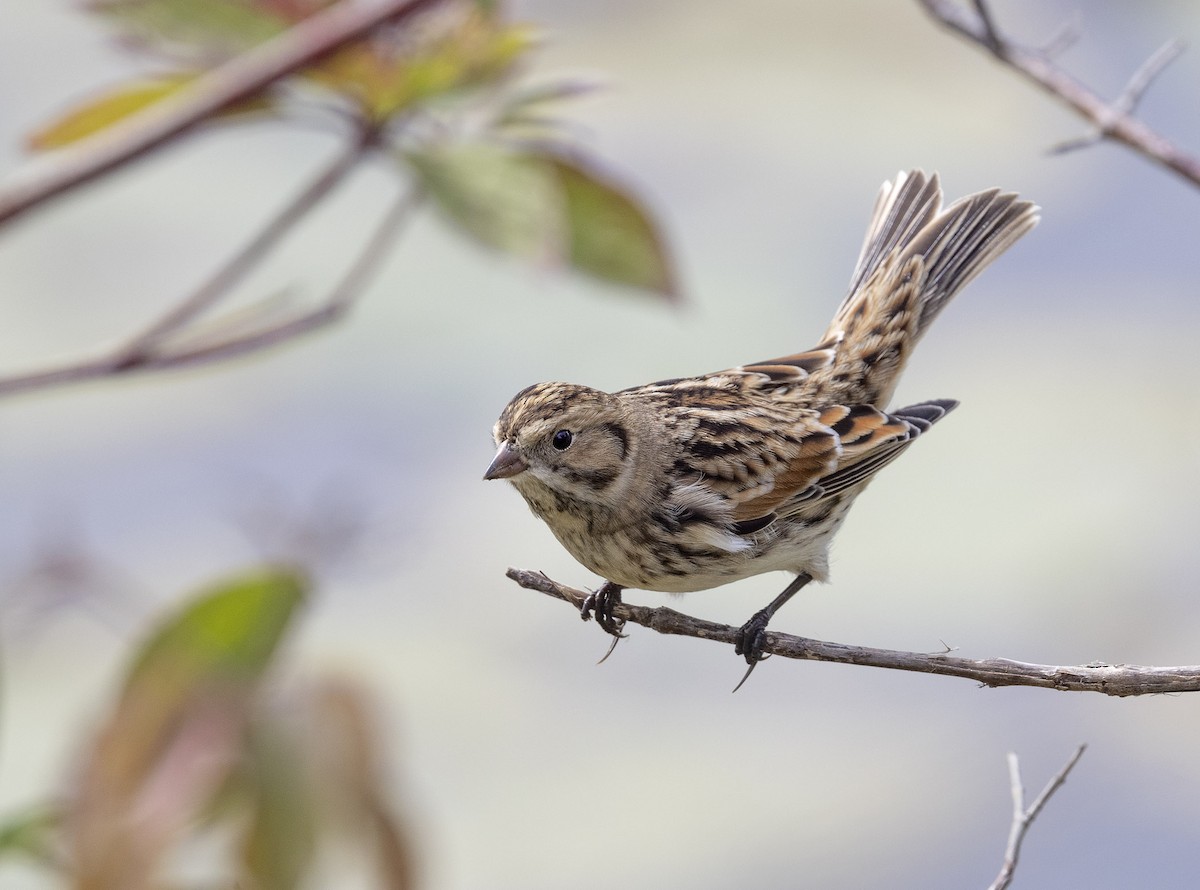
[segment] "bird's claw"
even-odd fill
[[[581,606],[580,611],[582,620],[587,621],[594,617],[601,628],[618,640],[627,636],[622,632],[626,620],[614,617],[613,609],[622,602],[620,586],[606,581],[599,589],[588,594]],[[608,654],[611,654],[611,647]]]
[[[764,659],[764,649],[766,641],[766,629],[771,616],[765,609],[756,613],[738,630],[735,642],[735,653],[744,657],[748,664],[753,665]]]
[[[602,664],[610,657],[620,640],[625,638],[628,635],[620,634],[613,635],[611,643],[606,653],[597,663],[597,665]]]
[[[735,641],[735,653],[744,657],[748,665],[747,670],[732,692],[737,692],[742,686],[759,663],[770,656],[764,653],[766,638],[766,629],[771,616],[766,610],[760,610],[739,629]]]

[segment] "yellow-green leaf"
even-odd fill
[[[121,85],[84,102],[30,135],[27,140],[30,149],[45,150],[62,147],[90,136],[176,93],[194,80],[197,74],[191,72],[149,81],[139,81]],[[246,114],[267,109],[271,105],[267,97],[256,97],[240,102],[223,112],[222,117]]]
[[[551,169],[539,159],[488,144],[481,143],[446,149],[407,153],[403,157],[417,174],[421,184],[448,220],[458,228],[485,244],[528,259],[551,261],[561,256],[566,233],[560,195]]]
[[[272,37],[289,27],[288,18],[271,9],[271,4],[249,0],[92,0],[89,9],[108,18],[132,36],[145,42],[186,47],[206,55],[231,55]]]
[[[672,266],[657,224],[635,198],[618,185],[578,162],[548,156],[547,162],[555,172],[565,199],[569,237],[569,261],[576,269],[589,275],[610,282],[656,292],[674,301],[679,296]]]
[[[0,857],[19,856],[35,860],[45,865],[57,865],[58,858],[56,852],[59,845],[59,833],[61,826],[61,814],[56,808],[45,805],[38,805],[6,819],[0,826]]]
[[[429,102],[494,82],[505,74],[517,60],[536,40],[536,32],[526,25],[501,25],[475,10],[471,10],[443,30],[402,47],[375,42],[361,42],[348,45],[305,71],[306,77],[350,99],[368,120],[379,124],[408,110],[417,103]]]
[[[209,682],[251,682],[267,667],[294,613],[306,597],[308,582],[296,572],[264,568],[217,585],[186,604],[182,610],[165,621],[142,647],[132,664],[126,683],[126,690],[143,683],[158,685],[172,679],[179,684],[178,693],[189,691],[195,684]]]
[[[89,877],[88,887],[150,887],[160,859],[214,800],[240,760],[246,722],[257,687],[299,605],[304,601],[308,583],[294,572],[266,569],[244,574],[202,592],[160,624],[136,654],[117,704],[84,752],[64,821],[71,864]]]

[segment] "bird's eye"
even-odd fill
[[[573,441],[573,435],[571,431],[563,429],[556,432],[552,439],[552,444],[555,449],[561,451],[565,450],[570,447]]]

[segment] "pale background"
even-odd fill
[[[129,645],[153,614],[199,584],[261,558],[242,526],[301,525],[344,511],[367,525],[357,553],[321,564],[321,595],[293,641],[288,672],[332,670],[364,678],[382,700],[399,798],[415,823],[429,888],[985,887],[998,868],[1010,817],[1005,751],[1019,752],[1032,794],[1083,740],[1091,749],[1031,833],[1017,878],[1020,888],[1196,887],[1200,880],[1200,698],[1115,699],[1031,689],[986,690],[960,680],[773,659],[733,696],[743,666],[728,648],[636,629],[601,668],[606,639],[560,605],[504,579],[506,565],[539,568],[569,584],[594,584],[506,485],[481,483],[495,415],[515,391],[538,379],[566,379],[612,389],[810,347],[843,293],[878,183],[905,167],[939,169],[951,195],[993,185],[1019,190],[1044,206],[1044,222],[938,320],[900,388],[900,401],[955,396],[964,406],[874,483],[838,540],[831,586],[807,590],[776,619],[776,628],[845,643],[1055,662],[1198,663],[1200,364],[1197,360],[1200,194],[1116,145],[1053,158],[1045,150],[1083,126],[1036,90],[934,27],[915,3],[532,1],[516,8],[550,34],[532,73],[605,74],[612,89],[572,111],[598,152],[656,208],[675,246],[688,304],[680,311],[477,251],[423,215],[354,316],[343,326],[286,349],[217,368],[108,383],[0,402],[0,578],[12,595],[39,550],[70,539],[100,558],[111,582],[74,591],[73,604],[33,621],[26,598],[5,606],[0,811],[53,792],[113,687]],[[268,125],[197,138],[28,217],[0,237],[0,368],[8,372],[82,353],[141,325],[212,269],[335,148],[329,136]],[[21,163],[20,136],[73,98],[140,68],[67,3],[9,0],[0,9],[0,170]],[[1102,92],[1114,95],[1143,58],[1174,35],[1200,45],[1200,5],[1175,2],[1026,2],[998,4],[998,20],[1031,43],[1045,40],[1079,7],[1086,34],[1061,61]],[[388,195],[378,173],[364,177],[249,289],[259,294],[293,282],[314,295],[338,270]],[[1200,151],[1200,54],[1180,58],[1143,101],[1142,116],[1181,143]],[[634,591],[628,598],[738,624],[776,593],[786,578],[770,575],[680,600]],[[32,873],[0,872],[3,886],[43,887]]]

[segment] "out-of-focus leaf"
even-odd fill
[[[315,800],[303,753],[296,748],[305,740],[266,719],[255,723],[251,733],[247,781],[253,798],[253,814],[242,842],[242,862],[250,878],[249,886],[274,890],[290,890],[300,885],[313,859],[317,833]]]
[[[585,274],[609,282],[661,294],[673,300],[679,297],[671,266],[657,225],[631,194],[579,162],[542,150],[516,150],[488,143],[477,143],[453,148],[406,153],[403,157],[416,172],[422,185],[453,224],[483,243],[526,258],[568,265]]]
[[[569,262],[579,271],[603,280],[659,293],[674,301],[679,296],[670,261],[657,226],[636,199],[619,186],[577,162],[550,156],[546,161],[554,170],[565,197],[569,236]]]
[[[545,117],[545,106],[577,97],[594,91],[600,88],[600,83],[579,79],[565,79],[515,90],[504,102],[493,126],[502,127],[532,123],[543,125],[550,123]]]
[[[136,655],[113,713],[85,752],[84,763],[67,809],[71,860],[87,879],[75,885],[81,888],[150,888],[161,858],[186,827],[209,807],[237,762],[249,706],[258,682],[304,596],[308,584],[297,573],[262,569],[214,586],[162,623]]]
[[[385,121],[417,104],[468,88],[490,83],[503,76],[536,39],[535,30],[523,25],[504,25],[473,9],[451,20],[451,24],[431,35],[415,29],[403,45],[376,41],[351,44],[305,71],[306,77],[350,99],[367,119],[377,123]]]
[[[126,691],[143,682],[160,687],[169,678],[182,685],[177,692],[202,682],[245,682],[254,680],[268,664],[297,607],[305,600],[308,584],[303,577],[293,571],[268,569],[247,574],[216,586],[186,605],[183,611],[165,621],[143,646],[134,661],[126,682]]]
[[[417,174],[422,186],[450,222],[484,244],[536,261],[553,261],[562,254],[565,234],[562,202],[552,169],[539,159],[491,145],[479,143],[449,149],[406,153],[404,157]]]
[[[351,817],[350,834],[374,845],[374,852],[382,887],[392,890],[412,890],[416,885],[416,857],[402,819],[393,811],[383,790],[390,786],[381,765],[382,751],[390,748],[379,733],[367,692],[358,685],[345,680],[328,680],[319,686],[312,696],[312,722],[322,732],[312,733],[316,770],[328,797],[338,799],[338,809]]]
[[[289,25],[289,19],[279,13],[288,7],[277,3],[248,0],[90,0],[89,9],[110,19],[134,38],[147,43],[168,46],[174,45],[212,55],[231,55],[275,36]]]
[[[308,584],[296,573],[280,570],[263,570],[232,579],[205,592],[187,604],[181,612],[167,619],[140,649],[131,666],[117,710],[125,727],[123,743],[107,752],[110,761],[105,767],[118,785],[134,788],[163,742],[163,737],[201,697],[211,695],[245,695],[267,666],[296,609],[304,599]]]
[[[196,78],[196,73],[186,73],[160,79],[122,84],[84,102],[31,134],[28,139],[28,146],[36,151],[58,148],[87,137],[177,92]],[[265,95],[242,101],[223,111],[219,117],[226,118],[264,111],[270,108],[272,103]]]
[[[39,805],[9,818],[0,824],[0,858],[19,856],[32,859],[46,866],[57,866],[59,862],[55,851],[59,843],[59,832],[61,825],[61,813],[54,807]]]

